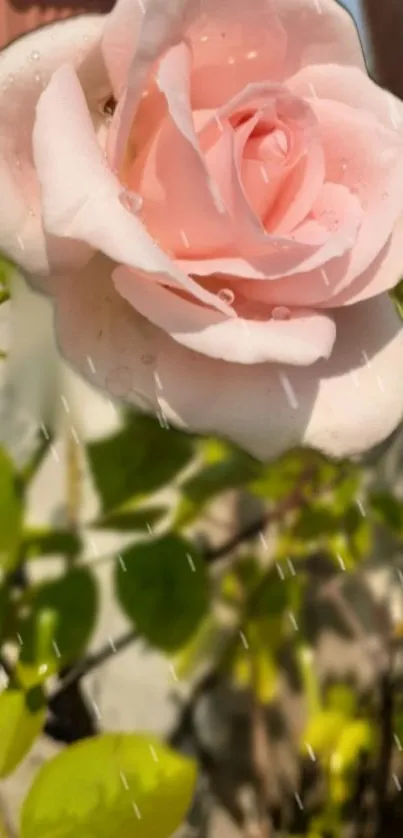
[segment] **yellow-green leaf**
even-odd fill
[[[46,709],[41,691],[33,690],[29,693],[15,689],[9,689],[0,694],[0,779],[12,773],[29,751],[43,727],[46,715]]]
[[[358,759],[361,753],[371,751],[375,743],[375,737],[373,729],[368,721],[358,719],[347,725],[341,732],[338,741],[337,746],[332,755],[330,766],[332,773],[337,774],[344,774],[357,765]]]
[[[21,537],[23,510],[22,499],[19,493],[14,468],[11,460],[4,450],[0,447],[0,568],[9,571],[14,569],[18,556],[18,549]]]
[[[135,734],[106,734],[76,744],[66,749],[53,760],[45,764],[37,776],[23,806],[21,821],[21,838],[111,838],[169,838],[184,820],[191,803],[196,781],[196,767],[194,762],[170,750],[153,737]]]
[[[315,753],[324,759],[329,758],[337,744],[342,730],[346,720],[344,714],[336,710],[323,710],[315,714],[311,719],[306,727],[303,739],[303,744],[305,747],[309,745]]]

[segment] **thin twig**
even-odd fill
[[[389,649],[388,665],[381,674],[379,684],[379,718],[380,738],[378,764],[375,772],[374,785],[375,796],[373,838],[383,838],[386,834],[387,803],[389,782],[391,774],[391,767],[393,752],[393,731],[394,697],[393,675],[394,655],[393,649]]]
[[[208,563],[212,563],[225,557],[236,549],[244,542],[252,539],[265,530],[272,524],[277,523],[288,513],[292,511],[300,505],[303,499],[303,494],[305,487],[314,474],[314,469],[309,466],[305,471],[298,486],[282,501],[280,501],[276,508],[266,513],[256,520],[241,529],[222,544],[217,547],[206,550],[204,554],[204,558]]]
[[[122,651],[137,639],[137,634],[135,630],[131,629],[115,640],[111,640],[106,644],[96,653],[89,655],[85,658],[69,671],[53,694],[51,695],[49,703],[53,703],[64,693],[84,677],[97,668],[105,663],[117,653]]]
[[[34,478],[42,464],[53,440],[51,435],[46,429],[41,432],[40,440],[37,447],[32,457],[21,473],[20,478],[24,486],[25,486]]]

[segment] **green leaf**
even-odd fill
[[[261,468],[251,457],[240,452],[230,452],[229,456],[225,459],[210,463],[204,466],[194,475],[183,482],[180,488],[182,497],[179,503],[175,521],[176,527],[189,525],[213,499],[223,492],[247,485],[252,478],[258,474]]]
[[[3,641],[9,614],[10,604],[9,595],[9,591],[7,586],[5,582],[0,582],[0,646]]]
[[[211,667],[215,660],[220,660],[229,643],[230,629],[222,623],[214,612],[210,610],[186,643],[175,654],[172,660],[177,677],[183,679],[194,676],[204,667]]]
[[[135,734],[105,734],[71,746],[43,766],[36,778],[23,806],[21,821],[21,838],[95,838],[170,838],[184,820],[191,803],[196,781],[196,763],[166,748],[156,738]]]
[[[29,693],[15,689],[8,689],[0,695],[0,779],[12,773],[29,751],[43,727],[46,715],[46,705],[41,690],[33,690]]]
[[[166,508],[161,506],[151,506],[148,508],[122,508],[103,516],[92,523],[92,528],[114,530],[125,532],[133,532],[138,531],[143,532],[148,530],[156,525],[166,512]]]
[[[293,449],[274,462],[267,464],[263,467],[259,476],[249,484],[249,489],[258,497],[277,502],[282,500],[292,493],[300,482],[305,471],[309,468],[327,467],[327,461],[315,452],[307,450]]]
[[[204,562],[193,546],[177,536],[169,535],[161,538],[133,545],[122,552],[120,561],[116,568],[116,583],[119,600],[125,613],[135,624],[137,631],[153,645],[161,649],[172,651],[179,649],[197,629],[207,610],[209,595],[207,574]]]
[[[376,491],[371,494],[370,499],[370,503],[379,520],[390,529],[397,534],[401,534],[403,529],[403,504],[391,494],[385,491]]]
[[[101,499],[103,512],[107,512],[135,497],[141,497],[153,492],[170,482],[189,461],[193,453],[193,441],[191,437],[173,429],[167,430],[161,427],[157,421],[145,415],[136,414],[129,417],[123,430],[112,436],[92,443],[86,448],[93,477]]]
[[[300,513],[297,521],[293,530],[295,537],[310,542],[339,531],[340,527],[340,517],[327,507],[318,505],[314,507],[305,507]]]
[[[69,531],[46,529],[48,528],[33,528],[24,531],[22,538],[21,550],[24,558],[28,560],[33,559],[59,555],[66,556],[75,556],[81,551],[81,539],[76,533]]]
[[[18,550],[21,536],[23,513],[23,504],[18,488],[17,477],[11,460],[4,450],[0,448],[0,568],[6,571],[13,570],[18,560]]]
[[[80,657],[85,650],[95,625],[98,601],[98,593],[95,578],[87,568],[77,567],[69,571],[62,577],[43,583],[32,590],[32,611],[22,624],[19,632],[22,639],[22,647],[18,670],[18,675],[25,686],[39,683],[50,675]]]
[[[265,576],[256,593],[253,599],[253,615],[255,619],[261,617],[271,619],[282,615],[289,602],[290,594],[290,580],[281,579],[276,569],[271,569]]]

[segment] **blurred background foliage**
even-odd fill
[[[42,735],[53,738],[66,747],[37,773],[22,808],[19,834],[24,838],[100,837],[167,838],[179,827],[188,835],[208,835],[211,801],[219,801],[245,838],[278,836],[319,838],[400,836],[403,823],[401,754],[403,738],[402,664],[403,622],[403,483],[401,479],[402,432],[363,460],[335,463],[310,450],[292,450],[271,464],[261,464],[223,440],[197,438],[168,427],[166,421],[117,408],[114,428],[89,440],[81,430],[77,408],[66,409],[64,419],[46,424],[37,412],[24,450],[9,441],[4,420],[0,463],[0,779],[10,777]],[[114,735],[104,730],[81,690],[81,679],[129,644],[140,642],[164,655],[178,684],[185,684],[176,726],[166,743],[134,731]],[[29,520],[29,495],[48,458],[56,456],[65,499],[60,520],[38,527]],[[98,619],[100,598],[98,568],[107,561],[113,568],[113,595],[127,621],[127,632],[96,651],[91,645]],[[111,533],[122,539],[122,546],[99,556],[90,548],[95,533]],[[98,500],[91,517],[82,515],[83,479],[88,472]],[[4,262],[0,268],[2,312],[9,308],[11,270]],[[403,286],[395,293],[397,305],[403,305]],[[62,439],[62,460],[54,445]]]

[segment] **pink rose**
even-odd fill
[[[388,436],[401,420],[403,406],[403,345],[399,319],[387,293],[403,275],[403,106],[368,78],[356,30],[348,14],[333,0],[119,0],[109,16],[87,16],[46,27],[9,46],[0,57],[0,157],[3,215],[0,222],[0,248],[20,265],[33,283],[54,298],[58,342],[65,357],[99,387],[146,410],[163,412],[169,422],[194,431],[224,435],[264,460],[293,445],[306,444],[338,457],[362,452]]]

